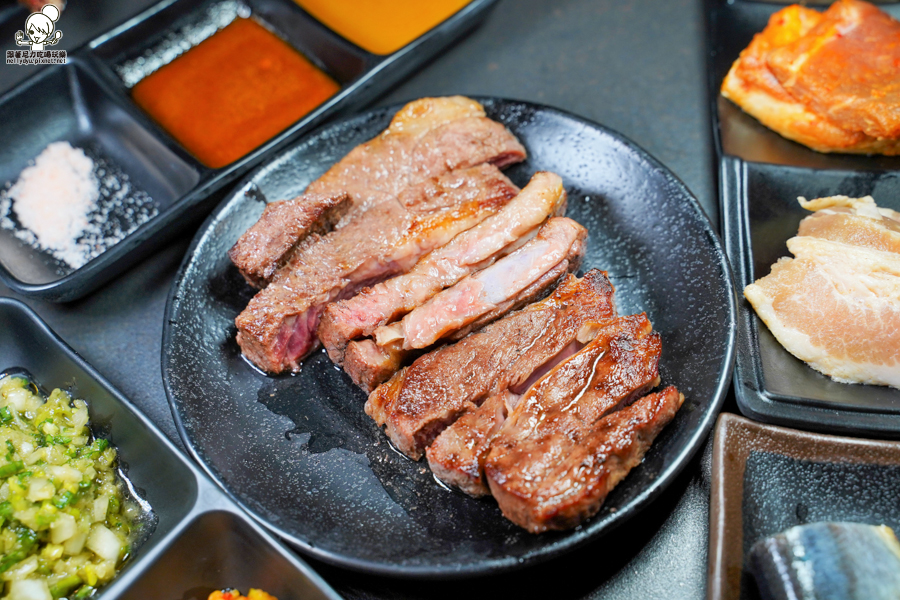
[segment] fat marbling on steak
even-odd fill
[[[580,240],[576,240],[569,248],[566,258],[552,266],[535,281],[522,290],[510,289],[508,295],[471,322],[456,329],[446,330],[441,342],[456,341],[513,311],[543,299],[555,289],[567,274],[576,271],[581,262],[584,247]],[[368,393],[388,379],[407,362],[422,353],[423,349],[404,349],[401,342],[393,342],[385,346],[379,346],[371,339],[355,340],[348,345],[343,366],[345,370],[356,384]]]
[[[583,325],[593,321],[601,322],[614,318],[613,287],[604,272],[594,269],[580,279],[570,274],[551,295],[503,318],[453,344],[446,345],[420,357],[371,393],[364,409],[386,432],[397,448],[416,460],[439,433],[469,408],[479,405],[491,396],[526,383],[534,372],[570,345]]]
[[[424,254],[447,243],[457,234],[475,225],[497,211],[518,191],[498,169],[489,164],[446,174],[438,179],[453,179],[457,185],[445,187],[443,197],[445,207],[423,212],[408,209],[398,202],[387,202],[369,209],[343,227],[324,236],[310,235],[296,248],[287,264],[278,271],[270,284],[256,295],[235,321],[238,329],[237,340],[245,356],[265,371],[275,373],[299,368],[299,361],[315,348],[318,342],[315,333],[320,314],[327,302],[353,294],[362,287],[408,269]]]
[[[430,346],[451,332],[459,330],[486,316],[504,312],[505,305],[565,260],[576,270],[583,256],[587,230],[575,221],[564,217],[555,217],[545,223],[534,238],[514,252],[482,270],[475,273],[439,293],[396,323],[378,328],[375,332],[376,342],[381,346],[402,341],[403,349],[421,349]]]
[[[550,216],[565,214],[566,194],[559,175],[538,171],[520,193],[497,213],[457,236],[446,245],[423,257],[410,271],[363,290],[356,296],[329,304],[322,315],[317,334],[335,364],[343,364],[345,351],[351,340],[371,336],[376,328],[390,323],[414,310],[442,290],[457,283],[464,277],[491,264],[499,258],[515,249],[515,244],[528,242],[527,235],[536,233],[536,229]]]

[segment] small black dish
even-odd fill
[[[252,585],[269,591],[281,600],[308,598],[335,600],[339,597],[307,566],[244,514],[143,415],[48,327],[32,310],[17,300],[0,296],[0,327],[5,333],[0,339],[0,369],[25,369],[44,389],[63,388],[88,402],[92,423],[102,424],[104,437],[117,447],[127,478],[150,505],[158,520],[156,526],[115,579],[100,591],[98,598],[195,598],[205,600],[206,596],[187,594],[193,589],[204,589],[207,595],[214,589]]]
[[[756,542],[795,526],[825,521],[845,521],[888,526],[900,532],[900,505],[896,501],[900,491],[900,443],[822,435],[762,424],[725,412],[717,422],[713,449],[709,560],[707,593],[709,600],[760,600],[748,566],[750,550]]]
[[[0,138],[13,141],[0,150],[0,182],[14,182],[21,171],[49,142],[66,141],[94,152],[127,175],[135,189],[150,196],[157,213],[77,270],[18,239],[9,231],[0,229],[0,279],[16,292],[55,301],[69,301],[85,295],[152,252],[183,227],[206,215],[219,199],[212,194],[233,182],[268,156],[282,150],[334,114],[359,109],[481,22],[498,0],[475,0],[439,25],[396,52],[383,56],[369,53],[328,30],[291,0],[165,0],[69,54],[70,64],[46,68],[0,97]],[[200,40],[195,33],[203,27],[222,27],[220,7],[227,6],[260,21],[341,84],[340,90],[316,109],[245,156],[221,168],[209,168],[199,162],[131,100],[129,89],[135,82],[128,67],[153,56],[164,56],[163,65]],[[128,213],[126,204],[113,217],[121,218]]]
[[[477,500],[439,487],[424,462],[414,462],[396,452],[362,408],[366,397],[321,351],[308,358],[297,376],[267,377],[244,361],[235,341],[234,319],[253,294],[226,256],[227,250],[261,214],[266,202],[293,197],[350,150],[383,130],[399,106],[368,112],[321,129],[249,176],[200,229],[178,274],[167,305],[162,350],[163,378],[176,423],[186,444],[209,473],[254,516],[295,547],[329,563],[370,573],[409,577],[461,577],[519,568],[571,550],[629,520],[670,483],[704,441],[729,384],[732,363],[735,299],[727,262],[710,224],[691,194],[667,169],[623,137],[600,126],[554,109],[518,101],[482,99],[488,116],[504,124],[525,144],[529,159],[506,172],[521,187],[537,169],[560,173],[570,195],[567,214],[591,230],[583,269],[595,267],[609,271],[621,315],[645,311],[663,338],[662,382],[679,386],[686,398],[685,406],[660,436],[641,464],[615,489],[597,515],[575,530],[533,536],[504,519],[492,498]]]
[[[900,157],[868,156],[818,153],[784,138],[762,125],[718,93],[732,63],[782,4],[741,0],[708,0],[710,97],[719,167],[720,215],[723,243],[731,261],[739,295],[746,286],[769,273],[772,264],[788,253],[785,241],[797,234],[799,222],[810,213],[799,206],[797,196],[812,198],[836,195],[856,197],[872,195],[880,206],[900,211]],[[786,351],[775,339],[742,295],[739,301],[738,346],[734,385],[740,412],[757,420],[822,431],[882,437],[900,437],[900,391],[891,388],[838,383],[815,371]],[[880,8],[896,17],[900,16],[900,4],[880,4]]]

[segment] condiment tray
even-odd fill
[[[767,425],[726,413],[719,417],[715,430],[711,476],[710,535],[707,594],[708,600],[759,600],[753,578],[746,570],[746,558],[755,542],[798,525],[826,521],[849,521],[900,528],[900,506],[896,501],[900,491],[900,443],[824,435]]]
[[[69,54],[69,64],[48,67],[0,97],[0,137],[12,141],[0,149],[0,183],[13,184],[21,171],[52,141],[67,141],[125,174],[136,191],[150,196],[155,215],[144,222],[131,222],[130,233],[77,270],[47,253],[19,241],[8,228],[0,230],[0,279],[18,293],[64,302],[83,296],[144,257],[188,224],[194,223],[215,205],[214,193],[235,180],[272,153],[277,153],[334,114],[359,108],[375,98],[480,22],[497,0],[475,0],[442,23],[391,55],[376,55],[355,46],[319,23],[291,0],[165,0]],[[269,29],[339,83],[340,91],[307,115],[238,160],[220,168],[207,168],[131,100],[130,87],[154,65],[166,64],[239,16],[249,16]],[[129,224],[127,202],[110,216]]]
[[[807,366],[784,349],[774,338],[741,294],[746,286],[769,273],[772,263],[789,254],[785,242],[797,234],[800,221],[810,213],[799,206],[797,196],[812,198],[835,195],[861,196],[872,195],[879,206],[900,210],[900,157],[821,154],[773,133],[718,93],[730,66],[757,33],[763,30],[770,16],[785,5],[744,0],[707,0],[709,57],[709,89],[716,147],[719,160],[720,224],[725,249],[731,261],[739,294],[738,338],[734,385],[740,412],[757,420],[821,431],[880,437],[900,437],[900,391],[891,388],[837,383]],[[879,4],[880,9],[900,18],[900,4]]]
[[[235,586],[245,592],[250,586],[264,589],[281,600],[302,599],[336,600],[339,596],[307,566],[241,511],[140,412],[51,330],[31,309],[15,299],[0,298],[0,327],[6,334],[0,338],[0,367],[26,369],[44,389],[63,388],[88,402],[92,427],[102,427],[102,435],[118,448],[120,463],[130,483],[151,506],[158,523],[112,582],[100,590],[96,598],[178,598],[204,600],[212,590]]]

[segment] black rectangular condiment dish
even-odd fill
[[[0,297],[0,327],[6,334],[0,337],[0,370],[25,369],[44,389],[63,388],[88,402],[92,426],[102,425],[102,435],[117,447],[121,465],[129,481],[151,506],[158,522],[115,579],[95,596],[104,600],[119,598],[179,598],[205,600],[212,590],[234,587],[246,593],[249,587],[261,588],[282,600],[302,599],[335,600],[340,597],[307,566],[241,511],[147,419],[45,324],[33,311],[17,300]]]
[[[281,151],[333,115],[358,109],[377,97],[479,23],[498,0],[475,0],[439,25],[391,55],[378,55],[365,51],[323,26],[291,0],[165,0],[69,54],[69,64],[46,68],[0,97],[0,138],[10,141],[0,149],[0,184],[13,181],[49,142],[62,141],[90,149],[126,174],[135,188],[151,196],[157,214],[77,270],[19,241],[9,230],[0,229],[0,279],[16,292],[55,301],[69,301],[85,295],[153,251],[185,225],[196,221],[212,209],[218,199],[213,195],[269,156]],[[221,28],[225,23],[215,21],[221,7],[236,6],[271,30],[339,83],[340,90],[316,109],[245,156],[221,168],[207,168],[130,99],[132,66],[148,56],[163,56],[165,65],[190,46],[199,43],[196,24]]]
[[[900,157],[821,154],[784,138],[762,125],[718,93],[724,78],[732,64],[757,32],[764,30],[770,16],[788,4],[737,0],[707,0],[709,87],[714,136],[719,163],[720,225],[726,251],[730,258],[739,290],[769,273],[771,265],[783,256],[789,256],[785,241],[797,234],[800,221],[810,213],[798,206],[797,197],[814,198],[835,195],[857,197],[872,195],[879,206],[900,210]],[[738,340],[734,385],[740,412],[757,420],[809,429],[855,435],[900,438],[900,391],[891,388],[838,383],[815,371],[786,351],[775,339],[745,299],[739,299]],[[900,4],[882,2],[879,7],[896,18],[900,16]]]

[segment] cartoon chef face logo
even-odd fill
[[[30,45],[32,51],[43,51],[45,46],[54,45],[58,43],[62,37],[62,31],[55,31],[55,22],[59,19],[60,11],[56,6],[49,4],[43,7],[40,12],[33,13],[27,18],[25,26],[25,33],[19,30],[16,34],[16,44],[21,45]],[[27,33],[28,40],[24,39]]]

